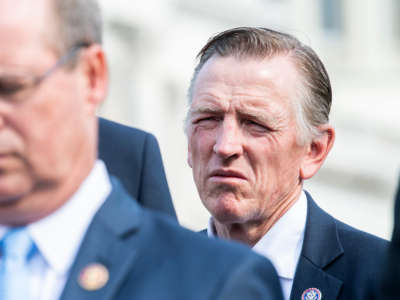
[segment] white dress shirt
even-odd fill
[[[28,225],[27,228],[38,250],[29,262],[29,266],[31,274],[30,289],[31,287],[31,299],[36,300],[55,300],[59,298],[67,280],[69,272],[90,222],[111,191],[111,184],[103,161],[97,160],[94,167],[91,172],[71,198],[62,206],[52,214],[38,221]],[[0,225],[0,240],[9,228]]]
[[[264,256],[270,259],[277,271],[282,288],[285,300],[289,300],[297,265],[303,244],[307,213],[307,201],[305,193],[303,191],[298,199],[293,205],[269,230],[254,246],[253,250],[259,254]],[[209,224],[207,229],[208,237],[216,237],[214,229],[212,218],[210,218]]]

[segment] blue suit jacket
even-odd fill
[[[307,201],[307,218],[303,246],[296,270],[291,293],[290,300],[300,300],[304,291],[310,288],[316,288],[320,290],[323,300],[368,300],[379,290],[379,278],[382,261],[389,242],[351,227],[337,220],[318,207],[310,195],[306,191]]]
[[[319,208],[307,192],[308,201],[307,220],[303,247],[296,271],[290,299],[299,300],[303,292],[309,288],[317,288],[321,291],[323,300],[364,300],[369,299],[370,295],[376,292],[379,284],[379,275],[383,257],[389,242],[351,227],[337,220]]]
[[[96,300],[125,300],[129,299],[142,300],[205,300],[209,299],[228,300],[246,300],[261,299],[282,300],[281,292],[277,276],[270,262],[240,245],[223,241],[209,239],[178,226],[173,220],[161,214],[143,209],[130,198],[117,181],[113,179],[113,188],[111,194],[95,216],[85,236],[60,299],[65,300],[91,299]],[[82,270],[89,264],[95,262],[100,263],[108,269],[110,275],[107,283],[103,288],[93,291],[87,291],[79,285],[78,280]]]
[[[142,205],[146,207],[167,213],[176,219],[176,214],[172,202],[165,174],[158,144],[156,139],[153,135],[135,128],[128,127],[99,117],[99,158],[105,162],[108,172],[118,178],[122,183],[130,195],[134,198]]]

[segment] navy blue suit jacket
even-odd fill
[[[127,194],[117,180],[112,180],[113,186],[111,194],[92,220],[81,246],[60,299],[65,300],[85,299],[90,300],[205,300],[209,299],[222,300],[282,300],[278,277],[270,262],[266,259],[255,254],[244,246],[219,240],[211,240],[181,227],[172,220],[162,214],[142,208]],[[109,270],[109,279],[105,286],[97,290],[89,291],[81,287],[77,280],[89,263],[100,263]]]
[[[337,220],[317,206],[310,194],[306,192],[307,198],[307,218],[303,246],[296,270],[291,293],[290,300],[300,300],[304,291],[310,288],[316,288],[320,290],[323,300],[367,300],[379,290],[379,276],[382,262],[389,242],[351,227]]]
[[[121,181],[128,193],[142,205],[146,207],[167,213],[176,219],[176,215],[170,194],[165,174],[159,147],[156,138],[151,134],[138,129],[125,126],[99,117],[99,158],[105,162],[108,172],[117,177]]]
[[[337,220],[319,208],[307,192],[308,201],[307,218],[303,247],[296,271],[290,299],[299,300],[303,292],[309,288],[317,288],[321,291],[323,300],[366,300],[378,289],[380,269],[385,252],[389,242],[351,227]]]

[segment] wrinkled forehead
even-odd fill
[[[0,24],[5,24],[18,23],[22,22],[24,26],[29,26],[38,21],[42,21],[45,25],[50,12],[51,4],[51,0],[0,0]],[[49,23],[48,26],[52,26]]]
[[[215,56],[210,58],[205,64],[199,72],[193,87],[191,107],[192,111],[205,108],[208,109],[218,107],[223,110],[227,111],[233,105],[237,108],[268,108],[269,110],[277,107],[281,107],[287,110],[293,104],[292,100],[296,99],[301,85],[300,77],[296,68],[289,56],[276,56],[269,58],[255,58],[251,57],[239,58],[231,56],[223,57]]]
[[[48,48],[49,44],[50,30],[55,26],[51,17],[50,0],[0,0],[0,65],[10,63],[26,60],[32,60],[36,56],[37,61],[44,49]]]
[[[7,38],[21,39],[19,40],[25,39],[29,40],[30,36],[32,40],[40,36],[45,36],[55,27],[54,20],[54,16],[52,8],[52,0],[0,0],[0,38],[9,37]]]

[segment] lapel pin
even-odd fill
[[[306,289],[301,296],[301,300],[321,300],[322,298],[322,294],[320,290],[316,288],[308,288],[310,289]]]
[[[103,265],[99,263],[91,263],[84,268],[81,272],[78,279],[79,285],[84,289],[88,291],[94,291],[102,288],[107,282],[109,278],[109,272],[107,268]]]

